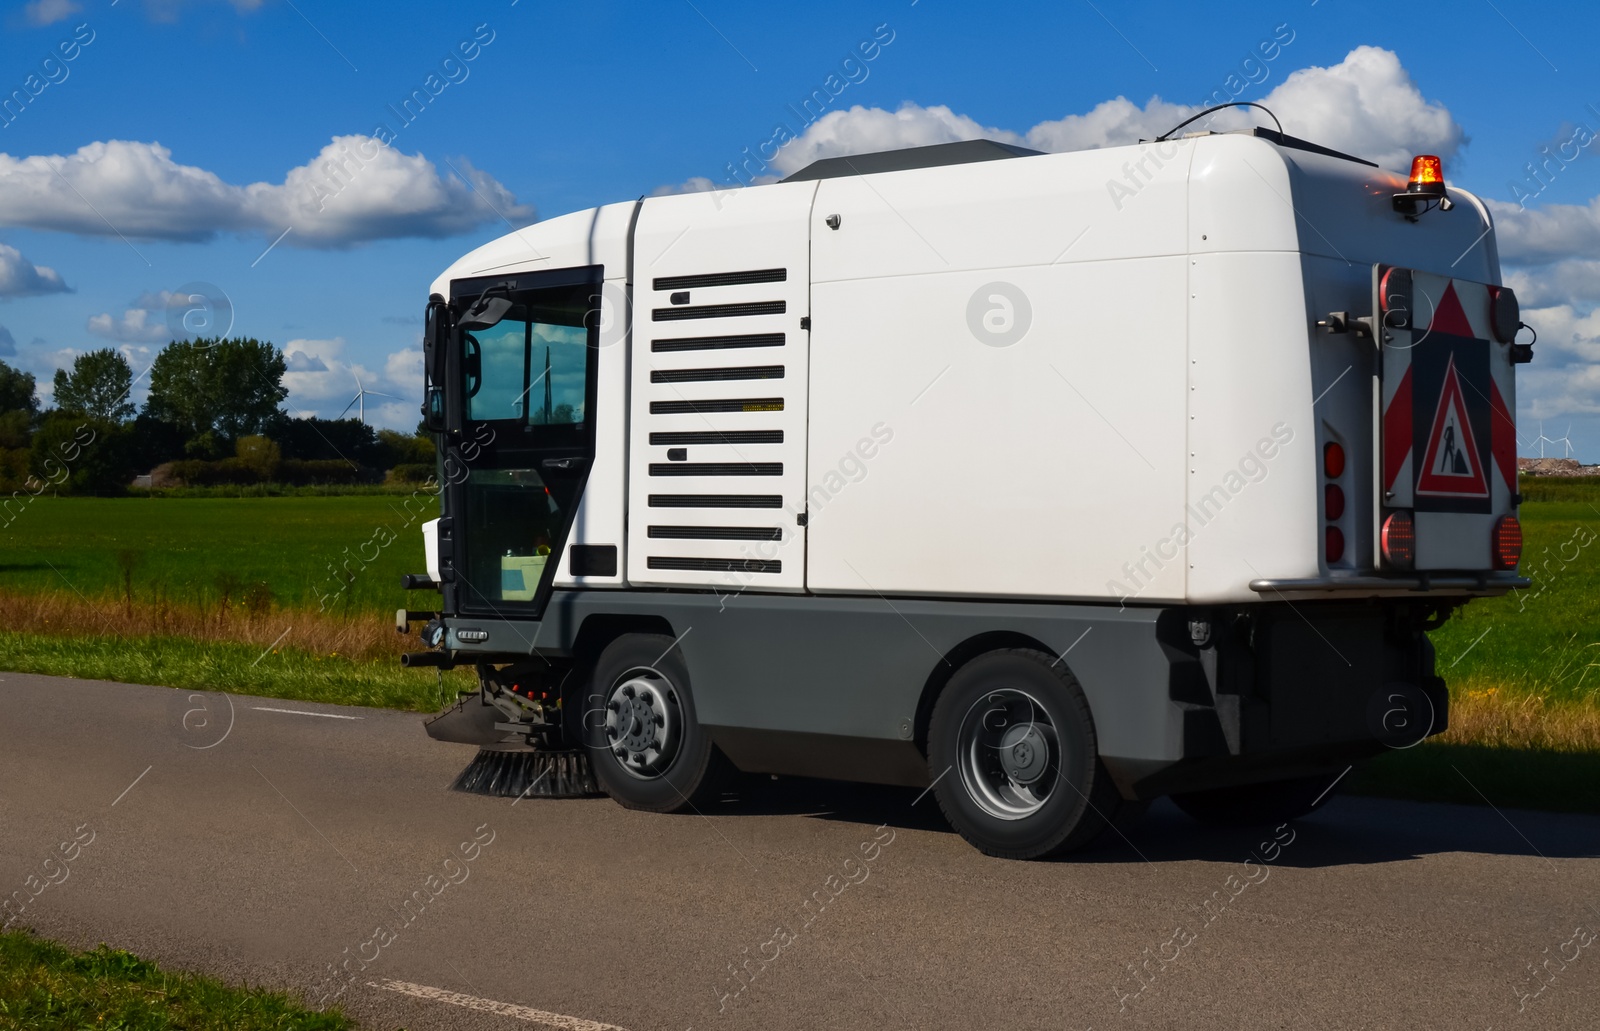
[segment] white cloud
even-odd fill
[[[407,396],[420,396],[422,392],[424,373],[423,367],[424,355],[421,348],[410,348],[390,353],[385,360],[384,377],[393,386],[406,388]]]
[[[18,157],[0,153],[0,224],[94,236],[112,236],[179,241],[203,241],[222,233],[260,233],[275,239],[287,229],[284,245],[328,248],[390,238],[451,236],[502,218],[531,222],[534,212],[495,179],[463,160],[454,162],[461,175],[443,175],[423,154],[406,155],[367,136],[337,136],[308,163],[289,170],[281,183],[229,184],[207,169],[175,163],[169,150],[158,143],[116,140],[86,144],[73,154]]]
[[[1530,209],[1509,202],[1492,200],[1488,202],[1495,217],[1497,241],[1502,259],[1509,262],[1540,264],[1566,258],[1600,258],[1600,196],[1585,205],[1554,204]]]
[[[35,265],[14,248],[0,243],[0,298],[14,298],[66,292],[72,292],[55,269]]]
[[[376,426],[389,425],[407,428],[415,425],[417,400],[421,393],[421,350],[408,349],[386,355],[381,372],[346,356],[347,342],[341,337],[326,339],[294,339],[282,346],[288,368],[282,383],[289,389],[287,409],[291,415],[336,418],[343,414],[357,395],[357,378],[366,392],[365,407],[366,422]],[[357,410],[349,407],[348,416],[354,418]]]
[[[81,5],[71,0],[34,0],[25,6],[24,15],[29,24],[36,26],[47,26],[66,19],[82,9]]]
[[[1260,101],[1278,114],[1287,133],[1397,169],[1408,168],[1411,156],[1419,152],[1454,157],[1467,138],[1446,107],[1424,97],[1393,51],[1364,45],[1351,51],[1338,65],[1298,69]],[[908,102],[894,112],[857,106],[827,114],[779,151],[771,164],[783,172],[793,172],[819,158],[985,138],[1056,152],[1117,146],[1154,138],[1204,108],[1171,103],[1154,96],[1142,107],[1121,96],[1098,104],[1088,112],[1041,123],[1022,131],[986,126],[945,106],[925,107]],[[1205,124],[1219,130],[1261,123],[1260,113],[1234,111],[1220,113]]]
[[[169,341],[173,335],[165,320],[164,311],[141,308],[127,308],[119,318],[106,312],[89,317],[86,327],[90,333],[115,341],[152,343]]]

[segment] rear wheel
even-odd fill
[[[1277,824],[1307,815],[1324,805],[1333,794],[1332,788],[1342,774],[1328,774],[1289,780],[1236,786],[1172,795],[1171,799],[1183,812],[1200,822],[1213,826],[1244,827]]]
[[[980,655],[957,671],[941,694],[932,713],[929,736],[930,775],[935,778],[934,792],[946,817],[963,838],[987,854],[1004,858],[1031,859],[1069,851],[1090,843],[1116,818],[1124,805],[1098,757],[1094,727],[1086,698],[1074,677],[1047,654],[1026,648]]]
[[[618,638],[603,651],[595,667],[584,722],[585,737],[597,781],[606,793],[625,807],[656,812],[676,812],[697,807],[719,791],[728,766],[696,718],[686,665],[672,638],[663,635],[631,634]]]

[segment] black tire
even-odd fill
[[[596,779],[606,793],[625,808],[670,814],[700,808],[718,794],[730,768],[696,718],[687,667],[672,638],[664,635],[627,634],[610,643],[596,662],[585,703],[584,734]]]
[[[1117,818],[1125,806],[1098,756],[1095,730],[1087,701],[1074,676],[1048,654],[1026,648],[989,652],[970,661],[954,674],[934,705],[929,732],[929,756],[935,796],[948,821],[966,840],[987,855],[1013,859],[1036,859],[1088,846]]]
[[[1325,804],[1334,794],[1332,787],[1342,774],[1328,774],[1288,780],[1228,787],[1170,795],[1172,801],[1187,815],[1204,824],[1222,827],[1243,827],[1275,825],[1308,815]]]

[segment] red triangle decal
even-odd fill
[[[1472,339],[1477,336],[1467,318],[1451,281],[1437,304],[1430,323],[1429,332],[1437,332]]]
[[[1452,356],[1448,363],[1416,486],[1416,493],[1458,498],[1486,498],[1490,496],[1489,486],[1472,430],[1464,397]],[[1453,298],[1453,290],[1445,296]]]

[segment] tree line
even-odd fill
[[[155,486],[199,486],[277,482],[299,484],[372,483],[385,478],[420,482],[434,471],[435,451],[430,435],[373,429],[357,419],[296,418],[285,412],[285,356],[273,344],[251,338],[200,338],[166,344],[149,369],[149,392],[142,407],[133,402],[134,373],[124,355],[109,347],[77,355],[70,368],[55,371],[51,408],[40,409],[35,376],[0,362],[0,490],[37,489],[46,484],[57,493],[112,493],[126,489],[137,474],[154,473]]]

